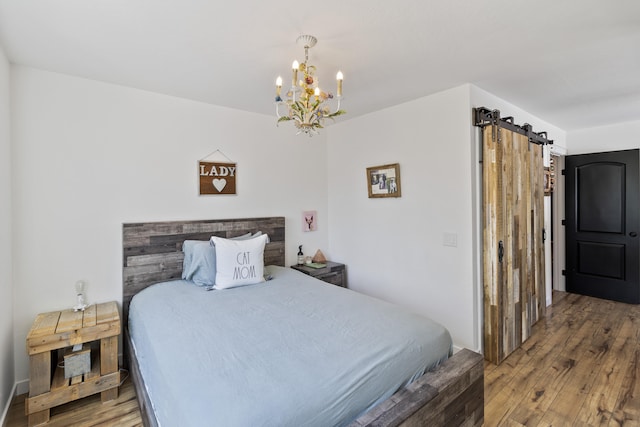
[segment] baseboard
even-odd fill
[[[27,379],[15,383],[9,396],[8,400],[5,404],[2,414],[0,418],[0,426],[5,427],[6,420],[9,409],[14,398],[15,397],[22,394],[27,394],[29,391],[29,380]],[[119,366],[123,366],[123,353],[118,353]]]
[[[29,391],[29,381],[30,380],[26,379],[16,383],[16,395],[27,394]]]
[[[453,347],[453,354],[455,354],[457,353],[465,347],[460,347],[454,344],[453,343],[452,349]],[[469,348],[469,350],[473,351],[480,354],[483,354],[483,352],[481,348],[477,349],[473,349]]]
[[[19,383],[15,383],[9,396],[8,400],[5,405],[4,409],[0,418],[0,425],[4,427],[6,423],[8,412],[14,397],[16,396],[16,392],[18,384]]]

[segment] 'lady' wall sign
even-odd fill
[[[233,162],[218,150],[198,162],[198,168],[200,195],[205,195],[236,194],[236,186],[237,164]]]

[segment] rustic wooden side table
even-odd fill
[[[325,261],[326,267],[316,269],[305,265],[293,265],[290,267],[318,279],[341,287],[347,287],[345,269],[345,265],[340,263],[329,261]]]
[[[74,312],[72,309],[39,314],[36,318],[26,340],[27,350],[30,360],[30,377],[29,396],[25,402],[25,410],[29,420],[29,427],[49,421],[50,408],[100,392],[103,402],[117,398],[120,379],[118,364],[118,337],[121,331],[120,318],[116,302],[108,302],[89,306],[83,311]],[[90,372],[73,378],[65,378],[63,367],[58,367],[58,358],[51,355],[57,350],[99,340],[99,350],[93,355]]]

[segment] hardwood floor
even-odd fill
[[[128,378],[120,388],[118,398],[103,404],[99,394],[84,398],[52,409],[49,423],[41,425],[49,427],[66,427],[113,426],[124,427],[143,426],[133,384]],[[28,425],[25,413],[24,404],[25,394],[15,398],[9,410],[5,427],[24,427]]]
[[[640,306],[630,305],[571,294],[553,292],[553,306],[548,308],[547,315],[536,324],[531,337],[499,366],[485,362],[485,426],[640,426]],[[99,394],[52,409],[49,426],[142,426],[133,384],[128,379],[121,388],[117,400],[102,405]],[[27,421],[24,412],[24,395],[14,400],[9,412],[6,427],[27,426]]]
[[[554,291],[552,306],[548,308],[547,315],[536,324],[531,338],[512,354],[498,367],[485,361],[485,426],[640,426],[640,306],[620,303]]]

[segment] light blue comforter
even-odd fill
[[[134,297],[130,307],[129,329],[157,419],[162,427],[195,426],[253,427],[258,426],[323,426],[345,425],[448,357],[452,344],[448,331],[439,324],[394,305],[316,280],[292,269],[269,266],[274,279],[260,284],[231,289],[208,291],[188,281],[172,281],[151,286]]]

